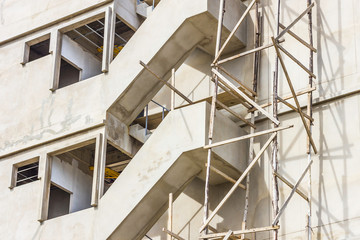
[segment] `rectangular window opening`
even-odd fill
[[[93,178],[93,170],[95,154],[95,143],[84,145],[72,150],[51,156],[51,183],[48,214],[48,219],[83,210],[91,207],[91,202]]]
[[[45,35],[37,38],[27,42],[25,44],[24,54],[22,63],[23,65],[29,62],[31,62],[41,58],[50,54],[50,33]]]
[[[31,46],[30,45],[29,57],[29,61],[27,62],[30,62],[43,57],[49,54],[50,38],[45,40]]]
[[[13,176],[15,184],[14,185],[15,187],[30,183],[38,180],[39,163],[38,158],[34,160],[27,161],[14,165],[13,167],[15,171],[14,172],[14,176]]]
[[[79,82],[81,78],[81,69],[79,68],[69,61],[63,58],[62,57],[60,67],[59,84],[59,88],[65,87],[75,83]]]
[[[120,53],[123,48],[134,34],[136,32],[132,29],[117,16],[116,18],[115,27],[114,45],[113,54],[113,58],[114,58]]]
[[[55,184],[51,183],[50,187],[49,204],[48,219],[50,219],[69,214],[70,206],[71,193],[62,189],[55,185]]]

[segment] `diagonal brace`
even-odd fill
[[[274,219],[272,224],[273,226],[276,225],[280,217],[284,211],[292,197],[300,184],[302,180],[306,174],[310,167],[313,162],[313,160],[311,160],[308,164],[306,168],[299,179],[296,183],[290,194],[286,200],[283,205]]]
[[[241,24],[244,20],[247,15],[257,0],[253,0],[249,5],[248,7],[243,14],[231,32],[228,37],[225,41],[215,58],[213,62],[214,65],[218,60],[220,56],[224,50],[226,46],[227,46],[231,39],[234,35],[236,31],[237,31]]]
[[[299,113],[299,110],[294,106],[285,100],[280,97],[276,97],[278,98],[278,102],[279,101],[287,106],[293,110]],[[308,115],[304,113],[303,112],[304,117],[311,121],[312,123],[314,120],[314,119]]]
[[[280,173],[274,172],[273,174],[289,187],[292,189],[294,188],[294,185],[290,183],[287,179],[279,174]],[[302,192],[300,190],[296,189],[296,193],[298,193],[305,201],[309,202],[309,198]]]
[[[199,232],[201,233],[215,216],[218,212],[220,209],[235,191],[238,187],[239,184],[244,180],[247,175],[252,169],[261,157],[262,155],[275,137],[276,137],[277,133],[275,131],[267,141],[262,148],[243,173],[233,186],[221,201],[211,214],[204,222],[204,224],[200,227],[200,231]]]
[[[307,124],[304,118],[304,115],[302,111],[298,100],[294,89],[287,70],[283,60],[280,53],[277,43],[275,41],[274,37],[271,37],[272,41],[273,41],[276,52],[277,55],[280,61],[283,71],[285,75],[290,89],[292,94],[298,110],[303,124],[304,126],[315,154],[317,154],[317,149],[314,142]]]
[[[314,74],[308,69],[299,61],[291,54],[285,49],[280,45],[278,43],[277,47],[283,52],[299,66],[306,72],[315,79],[316,79],[316,75]]]
[[[270,119],[274,124],[278,125],[281,123],[276,119],[269,113],[261,107],[244,93],[233,85],[230,81],[226,79],[223,75],[219,73],[216,69],[212,69],[212,72],[219,77],[220,82],[235,92],[256,108],[262,113]]]
[[[301,14],[287,27],[276,37],[276,40],[278,40],[287,32],[306,14],[312,9],[313,6],[314,8],[314,2],[309,6],[307,7],[305,11]]]

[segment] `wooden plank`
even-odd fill
[[[251,93],[252,94],[256,96],[257,96],[257,93],[252,90],[243,84],[242,84],[240,80],[239,80],[225,69],[223,67],[219,66],[218,67],[218,68],[232,79],[237,82],[240,86],[241,90],[243,90],[244,92],[245,89]],[[250,96],[252,95],[247,94],[248,97],[254,100],[256,98],[252,96]]]
[[[228,107],[224,104],[217,100],[216,103],[222,108],[227,111],[234,116],[238,118],[242,121],[244,122],[253,128],[256,129],[256,126],[252,123],[247,120],[239,114],[234,111]]]
[[[299,103],[294,89],[288,73],[286,67],[282,58],[279,50],[276,43],[275,44],[275,40],[272,36],[272,41],[273,41],[276,52],[281,64],[289,86],[291,91],[297,107],[299,111],[299,116],[300,114],[301,119],[306,131],[312,146],[315,154],[317,153],[317,149],[311,135],[311,133],[304,118],[304,116]]]
[[[277,97],[280,102],[281,102],[293,110],[299,113],[299,110],[294,106],[286,101],[279,97]],[[314,119],[306,114],[304,113],[303,112],[304,116],[305,117],[312,122],[314,121]]]
[[[241,96],[242,97],[248,102],[256,108],[266,116],[273,122],[277,125],[281,124],[280,123],[279,121],[272,116],[265,110],[262,108],[255,102],[251,99],[245,94],[240,90],[234,86],[234,85],[215,69],[212,69],[212,72],[216,74],[221,80],[222,83],[227,87],[231,89]]]
[[[291,54],[285,49],[282,46],[278,45],[276,46],[283,52],[291,59],[306,72],[311,76],[316,79],[316,75],[315,75],[308,69],[299,61]]]
[[[297,40],[312,51],[316,53],[317,52],[316,48],[315,48],[311,45],[306,42],[301,38],[293,32],[290,30],[288,30],[288,34],[295,38]],[[287,28],[283,25],[284,24],[279,23],[279,26],[283,29]]]
[[[219,231],[218,231],[213,227],[210,225],[208,225],[209,230],[213,232],[214,233],[219,233]],[[234,240],[239,239],[237,237],[231,236],[230,235],[229,239]]]
[[[229,35],[220,49],[213,62],[214,65],[218,60],[220,56],[224,50],[226,46],[227,46],[231,39],[234,35],[236,31],[237,31],[241,24],[244,20],[247,15],[257,0],[253,0],[248,6],[247,8],[235,26]]]
[[[260,51],[264,50],[273,46],[273,44],[272,43],[259,47],[243,52],[232,56],[224,59],[219,60],[217,63],[219,65],[225,63],[229,61],[235,60],[235,59],[243,57],[257,52]],[[283,42],[285,41],[284,39],[280,39],[279,42]]]
[[[252,107],[251,105],[246,102],[243,98],[235,95],[231,90],[232,89],[229,89],[220,82],[218,81],[217,83],[218,87],[219,87],[229,94],[231,96],[238,101],[245,107],[249,109]],[[220,93],[217,93],[217,100],[221,99],[219,98],[220,96],[218,95],[224,95]],[[215,80],[211,78],[211,79],[215,84]],[[223,102],[225,101],[220,101]],[[211,98],[212,100],[212,97]]]
[[[292,184],[285,178],[278,173],[276,172],[274,172],[274,175],[287,185],[289,187],[292,189],[294,188],[294,185]],[[296,189],[296,193],[298,193],[305,201],[309,201],[308,197],[303,193],[300,190]]]
[[[181,97],[190,104],[194,103],[188,98],[184,95],[178,90],[166,81],[164,80],[160,77],[154,72],[149,68],[149,66],[141,61],[140,60],[140,64],[148,71],[160,81],[162,82],[172,90],[174,91]]]
[[[301,14],[287,27],[276,37],[276,40],[280,39],[283,35],[289,31],[300,19],[312,9],[313,6],[314,8],[314,3],[311,4],[311,5],[307,7],[305,11]]]
[[[243,230],[234,231],[233,230],[232,235],[237,236],[237,235],[253,233],[269,231],[274,230],[276,230],[280,228],[280,226],[268,226],[270,227],[265,227],[255,228]],[[220,238],[226,236],[226,234],[229,232],[221,232],[223,233],[218,233],[203,235],[198,238],[202,239],[215,239]]]
[[[221,146],[223,145],[232,143],[248,139],[259,136],[284,130],[293,127],[293,125],[289,125],[289,126],[274,128],[266,130],[251,134],[226,140],[204,146],[204,149],[208,149]]]
[[[212,166],[210,166],[210,170],[216,173],[224,178],[229,181],[235,184],[236,182],[236,180],[235,180],[226,174],[216,168]],[[247,188],[242,184],[240,183],[238,186],[243,189],[245,190]],[[206,165],[207,167],[207,164]]]
[[[156,129],[158,126],[162,121],[162,112],[159,112],[148,116],[148,130]],[[143,127],[145,127],[146,117],[140,117],[136,119],[135,118],[134,122],[142,126]],[[164,115],[166,116],[168,113],[166,110]]]
[[[245,178],[250,171],[261,157],[262,155],[275,137],[276,137],[277,133],[275,131],[267,141],[262,148],[243,173],[237,181],[213,211],[209,217],[205,220],[203,225],[200,228],[200,233],[205,229],[210,222],[211,221],[226,202],[235,191],[238,187],[238,186]]]
[[[273,221],[272,225],[276,225],[280,217],[284,211],[288,204],[302,180],[306,174],[310,167],[313,162],[313,160],[311,160],[308,164],[306,168],[303,172],[302,174],[296,183],[294,187],[286,200],[276,216]]]
[[[163,227],[162,231],[175,238],[179,240],[185,240],[185,239],[174,233],[164,228]]]
[[[230,238],[233,233],[233,231],[231,230],[229,230],[224,237],[223,240],[228,240]]]
[[[311,88],[307,88],[303,90],[299,90],[301,91],[296,92],[296,96],[300,96],[305,94],[316,90],[316,87],[309,87]],[[293,98],[293,95],[291,94],[289,95],[288,95],[281,97],[283,100],[288,100]],[[272,102],[269,102],[267,103],[259,105],[263,108],[267,107],[272,105]],[[248,112],[252,112],[256,110],[256,108],[251,108],[253,109],[248,110]],[[278,102],[280,102],[279,99]]]

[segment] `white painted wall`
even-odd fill
[[[52,166],[51,181],[56,184],[67,190],[72,192],[70,199],[70,213],[78,211],[90,207],[91,199],[92,177],[80,170],[78,166],[79,162],[73,158],[71,165],[68,161],[63,161],[57,157],[53,157]]]
[[[101,61],[94,56],[94,55],[87,51],[83,48],[77,43],[67,36],[63,34],[62,44],[61,55],[81,69],[82,69],[81,74],[81,80],[84,80],[102,73],[101,70]]]

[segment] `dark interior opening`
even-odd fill
[[[117,178],[129,163],[131,161],[131,157],[130,157],[116,148],[112,145],[108,143],[107,142],[106,161],[105,177],[104,182],[104,193],[108,190],[115,181]]]
[[[49,51],[50,39],[48,39],[38,43],[31,46],[30,45],[29,57],[28,62],[30,62],[45,56],[49,54]]]
[[[30,183],[34,181],[38,180],[38,169],[39,163],[37,160],[37,162],[26,165],[18,168],[17,171],[16,186],[19,186],[25,184]]]
[[[70,205],[70,196],[71,194],[54,185],[55,184],[51,184],[50,191],[49,204],[48,219],[49,219],[65,215],[69,213]]]
[[[65,87],[72,84],[76,83],[80,81],[80,69],[79,69],[75,67],[71,64],[62,58],[61,61],[60,69],[59,84],[59,88]]]

